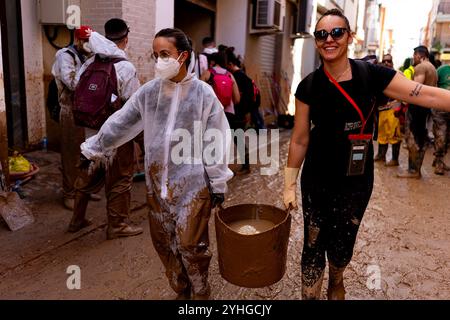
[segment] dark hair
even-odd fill
[[[226,68],[227,66],[227,56],[225,52],[223,51],[219,51],[219,52],[212,54],[210,59],[212,59],[210,60],[216,63],[214,64],[221,66],[219,67]]]
[[[232,64],[235,65],[240,68],[241,66],[241,62],[238,57],[234,54],[235,49],[234,47],[230,47],[225,50],[226,54],[227,62]]]
[[[211,37],[205,37],[202,42],[202,44],[205,48],[206,47],[214,43],[215,42],[213,38]]]
[[[124,39],[128,36],[130,30],[127,24],[124,20],[116,18],[108,20],[104,26],[105,30],[105,34],[106,38],[114,42],[119,42]]]
[[[363,58],[360,60],[374,64],[378,64],[378,57],[375,55],[368,55]]]
[[[430,58],[430,54],[428,48],[425,46],[422,45],[417,47],[414,50],[414,52],[419,54],[422,57]]]
[[[188,67],[190,63],[191,59],[192,46],[192,42],[188,36],[181,30],[177,28],[167,28],[160,31],[156,34],[155,38],[163,37],[166,38],[170,38],[174,39],[174,42],[173,42],[175,46],[179,52],[187,51],[189,55],[187,60],[186,61],[186,67]]]
[[[350,33],[352,32],[348,18],[344,15],[342,11],[338,9],[331,9],[324,13],[323,15],[318,21],[316,25],[316,29],[321,20],[327,16],[337,16],[341,18],[345,21],[346,27],[349,30],[346,30]]]
[[[406,58],[403,65],[404,70],[408,69],[412,64],[411,58]]]

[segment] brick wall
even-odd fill
[[[152,43],[155,33],[155,21],[156,17],[155,12],[155,1],[143,0],[123,0],[123,18],[130,25],[131,31],[129,39],[129,46],[127,52],[131,61],[135,64],[141,82],[144,83],[152,79],[154,75],[154,65],[151,58],[152,50]]]
[[[153,63],[151,60],[152,46],[152,42],[155,32],[155,0],[81,0],[82,18],[82,23],[91,26],[94,30],[104,34],[104,25],[106,21],[112,18],[123,18],[129,25],[131,30],[127,52],[130,60],[136,67],[138,71],[138,76],[143,84],[153,78]]]
[[[81,0],[82,24],[91,26],[94,30],[104,35],[104,25],[109,19],[114,18],[121,18],[123,13],[122,6],[122,0]]]

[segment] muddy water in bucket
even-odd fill
[[[242,205],[219,210],[216,216],[216,229],[219,264],[220,271],[223,278],[234,285],[249,288],[260,288],[272,285],[280,281],[286,272],[287,253],[291,223],[291,215],[285,211],[275,207],[259,205]]]
[[[255,219],[250,219],[248,220],[243,220],[230,223],[229,226],[232,230],[240,234],[245,235],[254,235],[263,233],[268,231],[277,225],[271,221],[267,220]]]

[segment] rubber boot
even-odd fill
[[[143,229],[139,227],[133,227],[126,223],[120,218],[115,218],[109,217],[109,223],[107,231],[107,239],[109,240],[113,240],[119,238],[136,236],[141,234],[143,233]]]
[[[387,163],[386,166],[389,167],[397,167],[401,164],[399,164],[399,159],[401,147],[401,143],[396,144],[392,145],[392,156],[393,154],[392,160]]]
[[[304,278],[303,279],[302,284],[303,282],[302,289],[302,300],[320,300],[321,296],[322,288],[324,277],[324,270],[321,275],[317,281],[312,285],[310,286],[306,286],[305,283],[306,282]]]
[[[421,179],[422,177],[421,170],[423,163],[425,155],[425,151],[424,150],[412,149],[410,147],[409,158],[409,166],[408,171],[399,173],[397,175],[398,178],[415,179]]]
[[[126,192],[115,197],[111,196],[112,192],[109,192],[107,196],[108,199],[107,204],[108,217],[107,240],[113,240],[119,238],[136,236],[143,233],[143,229],[139,227],[134,227],[130,226],[127,222],[130,212],[131,194],[130,192]]]
[[[442,176],[445,175],[446,170],[445,169],[445,164],[442,159],[436,159],[435,162],[435,174],[438,175]]]
[[[328,299],[331,300],[345,300],[345,295],[346,293],[344,285],[344,272],[346,268],[339,268],[332,266],[334,265],[329,264],[329,278],[328,295]]]
[[[84,194],[78,191],[75,196],[74,205],[74,211],[72,219],[68,231],[71,233],[76,233],[82,229],[87,227],[93,223],[85,218],[87,207],[89,202],[90,196],[89,194]]]
[[[379,144],[378,154],[377,155],[374,160],[376,161],[374,162],[386,162],[386,156],[388,149],[389,145],[387,145]]]

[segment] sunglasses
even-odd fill
[[[391,63],[394,61],[390,60],[383,60],[382,63]]]
[[[347,31],[347,28],[333,28],[330,33],[325,30],[321,30],[314,32],[314,36],[317,41],[321,41],[323,42],[327,40],[329,35],[331,35],[332,39],[335,40],[339,40],[344,36]]]

